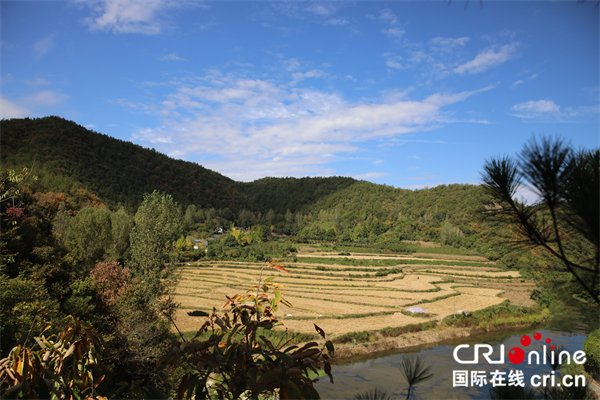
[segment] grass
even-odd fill
[[[437,321],[430,321],[422,323],[405,325],[401,327],[387,327],[380,330],[371,330],[347,333],[339,336],[332,339],[332,342],[342,344],[364,342],[371,342],[376,340],[377,336],[386,337],[398,337],[408,333],[418,332],[435,328],[437,325]]]
[[[490,330],[494,330],[518,326],[534,326],[546,322],[550,316],[550,311],[546,308],[537,306],[532,308],[517,306],[510,306],[508,299],[504,302],[494,306],[465,315],[448,316],[442,322],[444,325],[461,328],[471,328],[476,331],[481,331],[486,332]]]

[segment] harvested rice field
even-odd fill
[[[431,258],[432,265],[410,265],[409,258],[402,256],[371,256],[363,254],[350,255],[350,259],[361,259],[361,265],[346,265],[349,263],[320,263],[312,252],[306,251],[298,255],[298,262],[280,263],[291,273],[287,274],[267,268],[263,270],[262,279],[272,276],[276,277],[274,281],[282,285],[281,295],[295,307],[291,308],[281,305],[276,315],[289,330],[304,333],[314,333],[313,322],[317,324],[333,337],[350,332],[396,327],[433,320],[440,320],[459,310],[477,311],[506,301],[504,290],[520,277],[518,272],[502,270],[489,262],[474,267],[474,261],[484,261],[473,257],[463,260],[451,255],[446,259],[437,254]],[[215,308],[220,311],[227,300],[226,295],[244,294],[250,287],[257,284],[264,264],[247,262],[217,262],[190,263],[181,267],[181,279],[175,290],[175,299],[179,304],[177,315],[177,323],[181,331],[193,331],[201,325],[202,319],[187,316],[187,312],[193,310],[211,311]],[[419,306],[427,312],[427,316],[414,316],[401,313],[411,306]],[[386,266],[368,266],[368,260],[373,260],[373,265],[382,258],[399,261]],[[480,281],[492,280],[499,282],[498,287],[479,286]],[[452,261],[453,265],[440,265],[435,262]],[[310,263],[302,256],[313,257]]]

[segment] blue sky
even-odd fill
[[[396,187],[419,188],[454,183],[479,183],[479,172],[486,158],[502,154],[516,154],[533,134],[561,135],[576,147],[599,147],[599,9],[594,2],[524,2],[472,1],[432,2],[323,2],[309,1],[270,2],[78,1],[68,2],[1,1],[1,97],[3,118],[60,116],[101,133],[149,147],[181,159],[193,161],[238,180],[248,181],[267,176],[350,176]]]

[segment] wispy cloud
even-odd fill
[[[327,165],[345,154],[358,152],[363,141],[399,137],[405,134],[434,129],[439,125],[437,121],[445,107],[492,88],[488,87],[472,92],[450,93],[436,93],[421,100],[407,100],[384,97],[377,101],[349,103],[337,94],[295,87],[288,82],[277,83],[270,81],[242,78],[213,71],[205,76],[181,79],[176,89],[164,101],[144,104],[119,101],[126,108],[164,117],[162,127],[138,129],[133,137],[136,141],[156,144],[167,154],[177,154],[223,172],[233,178],[247,181],[266,176],[295,176],[331,173]]]
[[[391,25],[395,25],[398,23],[396,14],[390,9],[385,9],[380,12],[379,18],[380,20],[390,24]]]
[[[176,53],[171,53],[169,54],[164,56],[159,59],[162,61],[188,61],[187,59],[177,56]]]
[[[321,70],[317,69],[313,69],[304,73],[297,72],[292,74],[293,80],[291,83],[293,85],[297,84],[300,81],[310,78],[324,78],[329,76],[329,74]]]
[[[563,109],[552,100],[544,100],[532,101],[534,100],[521,103],[513,106],[510,110],[514,111],[513,116],[525,119],[534,120],[542,122],[572,122],[578,117],[584,117],[600,113],[600,107],[596,106],[580,107],[575,108],[569,107]]]
[[[313,4],[306,8],[306,10],[315,14],[322,16],[328,16],[334,12],[335,10],[335,4],[333,3],[321,3],[319,4]]]
[[[525,83],[523,80],[518,80],[511,85],[511,88],[514,89],[518,86]],[[539,76],[537,75],[539,74],[535,73],[533,74],[526,78],[524,78],[528,81],[536,79]]]
[[[177,2],[169,0],[135,1],[137,0],[109,0],[95,1],[80,1],[78,2],[92,7],[93,16],[84,19],[84,23],[88,25],[90,29],[111,32],[115,34],[121,34],[132,33],[152,35],[160,33],[164,28],[166,24],[165,15],[165,11],[170,8],[179,6]]]
[[[43,78],[39,77],[34,79],[25,80],[25,83],[31,86],[46,86],[51,84],[51,82]]]
[[[455,38],[447,38],[437,37],[430,40],[428,44],[435,50],[443,52],[448,53],[452,51],[457,48],[465,46],[468,41],[470,40],[469,37],[464,37],[453,39]]]
[[[386,58],[386,65],[391,68],[398,69],[403,69],[403,66],[400,62],[400,60],[404,59],[400,56],[389,52],[387,52],[382,55]]]
[[[55,40],[54,42],[55,35],[53,34],[45,37],[37,41],[33,46],[33,55],[35,59],[39,58],[53,50],[55,46]]]
[[[28,104],[35,106],[48,106],[60,104],[64,102],[68,99],[67,95],[57,91],[49,90],[44,91],[40,91],[24,97],[23,100]]]
[[[26,116],[31,112],[26,108],[18,105],[11,101],[4,98],[4,97],[0,96],[0,114],[1,119],[21,118]]]
[[[405,29],[401,28],[398,23],[397,15],[390,9],[385,9],[380,12],[378,19],[380,21],[387,25],[387,26],[381,29],[381,32],[391,39],[397,41],[403,37],[406,33]],[[375,19],[375,16],[368,15],[367,17],[371,19]]]
[[[394,27],[390,28],[384,28],[380,31],[390,38],[395,39],[400,39],[405,34],[405,30],[401,28],[397,27]]]
[[[335,25],[345,25],[349,23],[349,21],[343,18],[331,18],[326,21],[328,24]]]
[[[366,180],[381,177],[389,175],[388,173],[380,172],[370,172],[363,174],[355,175],[354,178],[358,180]]]
[[[494,66],[504,63],[515,56],[517,46],[516,42],[511,44],[505,45],[498,48],[490,48],[480,53],[472,60],[455,68],[453,72],[460,74],[468,73],[473,74],[480,73]]]

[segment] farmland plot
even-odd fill
[[[289,308],[281,305],[275,315],[283,321],[286,328],[292,331],[314,333],[314,322],[333,336],[355,331],[382,329],[423,322],[434,319],[439,320],[459,310],[475,311],[504,302],[502,289],[478,286],[480,279],[491,278],[509,283],[520,275],[514,271],[503,271],[492,263],[473,267],[473,260],[464,260],[464,265],[402,265],[403,272],[395,271],[385,276],[374,276],[379,271],[387,271],[390,267],[353,266],[337,264],[320,264],[316,258],[314,262],[304,262],[300,257],[300,262],[283,265],[291,272],[287,274],[265,268],[262,273],[262,279],[275,275],[275,281],[283,286],[282,295],[295,307]],[[266,264],[245,262],[204,262],[182,267],[182,278],[175,292],[175,299],[179,304],[177,323],[182,332],[198,329],[201,320],[187,316],[187,312],[192,310],[220,311],[227,300],[225,295],[243,294],[250,287],[258,283],[262,268]],[[417,305],[429,313],[425,318],[402,314],[407,307]],[[455,257],[447,259],[455,263],[460,260]],[[461,282],[454,282],[455,277],[461,277]],[[407,257],[395,257],[399,262]],[[395,256],[388,256],[384,258],[394,260]]]

